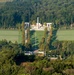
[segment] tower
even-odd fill
[[[39,17],[37,17],[37,26],[39,30]]]

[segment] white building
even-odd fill
[[[25,53],[23,54],[28,55],[33,55],[35,54],[31,51],[25,51]]]
[[[52,23],[46,23],[46,25],[42,25],[42,24],[38,22],[38,23],[35,24],[37,25],[31,25],[31,30],[39,30],[44,31],[44,30],[47,26],[48,31],[51,29]]]
[[[30,27],[30,23],[29,22],[25,22],[25,29],[29,28]]]
[[[51,27],[52,23],[45,23],[47,24],[47,28],[48,26],[51,30]]]
[[[38,29],[41,28],[42,24],[40,23],[36,23],[36,26]]]

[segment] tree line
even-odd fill
[[[9,26],[9,28],[12,27],[17,27],[17,24],[22,22],[23,21],[30,21],[31,24],[33,22],[31,21],[36,21],[36,19],[39,15],[40,19],[41,24],[42,23],[47,22],[51,22],[55,23],[56,27],[61,27],[62,25],[64,26],[68,26],[74,22],[74,14],[73,10],[74,2],[73,0],[68,1],[70,0],[62,0],[64,1],[58,0],[60,1],[56,0],[52,1],[53,0],[36,0],[38,1],[34,0],[14,0],[11,2],[7,2],[2,6],[0,8],[0,27],[8,28]]]

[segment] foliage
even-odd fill
[[[64,26],[64,27],[69,25],[73,23],[74,21],[74,11],[73,13],[74,0],[69,0],[71,1],[67,0],[58,0],[60,1],[56,0],[52,1],[53,0],[36,0],[38,1],[34,0],[27,0],[29,1],[25,0],[18,0],[20,1],[16,0],[14,0],[10,2],[6,2],[0,9],[0,27],[6,28],[9,27],[9,28],[12,27],[16,27],[17,22],[18,23],[21,23],[23,21],[27,21],[25,22],[31,21],[29,22],[33,23],[31,22],[35,20],[35,22],[38,15],[40,17],[40,21],[41,23],[48,22],[53,22],[55,23],[55,27],[58,27],[56,28],[63,26]]]
[[[3,46],[0,51],[0,75],[16,75],[18,72],[20,68],[19,67],[18,65],[17,67],[15,60],[16,60],[15,57],[19,55],[20,51],[20,49],[18,45],[16,44],[9,43],[5,41],[0,41],[0,46]],[[7,43],[7,44],[6,45],[6,43]]]
[[[21,27],[22,25],[22,44],[24,47],[25,43],[25,26],[23,21]]]
[[[10,43],[12,42],[8,42],[5,40],[2,41],[0,41],[0,75],[4,75],[2,74],[7,75],[36,75],[34,74],[39,75],[66,75],[72,73],[70,74],[74,74],[74,59],[73,61],[74,57],[74,50],[73,52],[74,46],[73,48],[74,42],[72,41],[58,41],[58,43],[59,43],[63,46],[59,46],[62,47],[58,49],[61,50],[58,52],[62,53],[60,52],[64,52],[66,59],[62,60],[58,60],[60,59],[53,61],[53,60],[51,61],[47,59],[49,58],[43,57],[35,58],[37,57],[33,55],[31,56],[25,56],[23,52],[22,53],[21,45],[14,43],[16,44]],[[52,55],[57,53],[56,51],[58,50],[55,50],[55,53],[53,50],[52,53],[53,51]],[[58,45],[57,45],[53,44],[53,46],[55,45],[56,47],[56,49]],[[57,43],[56,41],[55,43]]]

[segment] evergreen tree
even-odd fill
[[[39,45],[39,48],[40,50],[44,50],[45,48],[45,38],[43,37]]]
[[[30,28],[27,28],[27,38],[26,49],[28,51],[32,50],[32,46],[30,40]]]
[[[45,49],[46,51],[50,49],[51,41],[53,33],[53,28],[51,26],[49,33],[46,43]]]
[[[48,32],[47,28],[47,26],[44,31],[44,36],[46,40]]]
[[[53,33],[52,34],[53,30],[53,27],[51,26],[49,33],[50,35],[48,36],[52,37]]]

